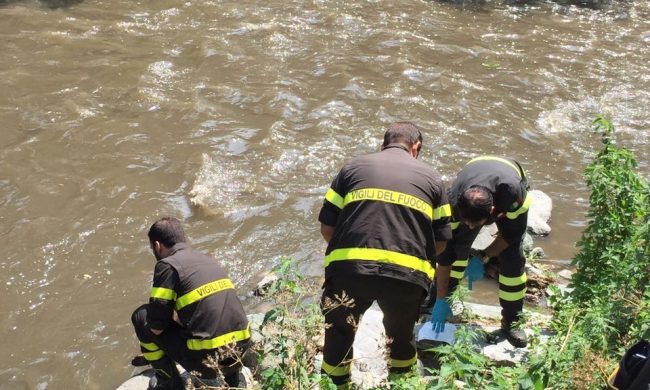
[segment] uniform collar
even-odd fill
[[[184,242],[179,242],[181,243],[177,243],[171,248],[170,249],[170,253],[169,251],[168,257],[173,255],[179,251],[182,250],[189,248],[189,244],[188,244]]]
[[[383,148],[383,150],[391,149],[392,148],[396,148],[401,149],[410,154],[410,153],[409,149],[405,146],[399,143],[391,143]]]

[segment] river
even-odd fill
[[[0,360],[0,389],[111,389],[135,372],[128,360],[139,350],[129,322],[132,310],[147,299],[154,262],[146,240],[147,227],[159,216],[169,214],[182,218],[194,247],[217,256],[227,267],[243,294],[283,256],[292,256],[307,274],[321,274],[323,246],[317,222],[318,209],[331,180],[345,159],[377,149],[385,127],[396,120],[413,120],[425,129],[422,158],[449,178],[477,153],[515,156],[527,169],[532,187],[548,193],[554,200],[551,236],[535,240],[551,259],[571,259],[585,219],[589,195],[581,173],[601,144],[589,124],[598,112],[608,115],[617,127],[617,141],[634,151],[646,176],[650,170],[650,4],[647,0],[611,1],[591,8],[555,2],[509,4],[502,1],[451,3],[436,1],[168,1],[20,1],[0,0],[0,236],[7,250],[0,260],[0,338],[4,340]]]

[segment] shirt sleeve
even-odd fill
[[[432,220],[432,224],[434,235],[436,241],[450,241],[452,237],[451,221],[452,211],[450,206],[446,189],[441,183],[438,190],[439,193],[438,198],[437,207],[434,206]]]
[[[318,220],[323,224],[331,226],[336,226],[339,215],[344,206],[344,199],[347,192],[343,183],[344,171],[342,169],[332,182],[331,186],[327,191],[319,215]]]
[[[496,223],[502,238],[510,245],[515,244],[522,240],[527,228],[527,216],[528,214],[527,211],[516,216],[516,218],[512,219],[508,216],[504,216],[498,219]]]
[[[495,208],[498,213],[502,213],[510,211],[514,208],[519,207],[523,201],[520,186],[514,186],[510,184],[506,183],[502,183],[497,186],[495,196],[494,194],[495,202]]]
[[[179,281],[178,275],[175,269],[167,263],[158,260],[155,267],[152,290],[151,289],[149,310],[147,312],[147,322],[150,328],[158,330],[165,330],[173,319],[173,310],[176,297],[175,288]]]

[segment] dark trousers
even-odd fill
[[[413,329],[419,314],[419,305],[425,292],[422,286],[388,277],[361,275],[342,275],[332,277],[326,281],[321,301],[321,307],[326,321],[325,339],[322,372],[330,376],[335,384],[340,385],[350,381],[351,360],[353,356],[353,343],[357,327],[363,314],[372,304],[376,300],[384,315],[383,323],[387,338],[391,340],[390,348],[390,372],[403,372],[411,370],[417,359],[415,340]],[[344,293],[354,301],[352,305],[339,303]]]
[[[147,325],[147,314],[148,304],[144,304],[134,311],[131,319],[144,356],[158,373],[165,373],[161,376],[173,375],[173,372],[167,372],[175,361],[189,372],[198,372],[201,378],[208,379],[216,378],[219,370],[227,382],[237,380],[242,364],[246,359],[249,341],[240,342],[234,347],[235,357],[230,351],[217,349],[196,351],[187,348],[187,337],[183,335],[181,326],[173,322],[164,332],[159,335],[152,333]],[[219,368],[211,367],[216,365],[206,362],[210,356]]]

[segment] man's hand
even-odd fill
[[[161,334],[162,332],[163,334],[163,330],[161,330],[150,328],[150,330],[153,334],[157,336]]]
[[[434,332],[439,333],[444,331],[446,321],[447,317],[451,316],[452,312],[448,303],[447,299],[442,299],[438,298],[435,302],[432,312],[430,320],[432,323],[432,328]]]
[[[173,314],[173,321],[177,323],[178,325],[183,326],[183,325],[180,320],[177,312],[174,309]]]
[[[469,259],[468,265],[466,268],[464,273],[468,280],[468,289],[472,291],[472,286],[473,282],[477,281],[483,278],[485,273],[483,259],[477,256],[474,256]]]
[[[329,242],[333,236],[335,231],[335,227],[321,223],[321,234],[326,242],[330,243]]]

